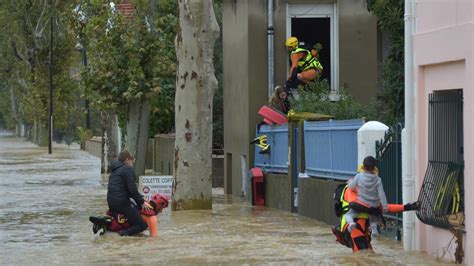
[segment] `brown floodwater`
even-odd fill
[[[374,252],[361,252],[354,255],[351,250],[336,243],[329,226],[311,219],[287,212],[264,207],[254,207],[239,198],[224,195],[222,189],[213,189],[213,210],[172,212],[167,209],[159,218],[159,237],[120,237],[112,232],[103,236],[93,235],[88,216],[102,214],[106,209],[106,188],[100,176],[100,160],[73,146],[54,144],[52,156],[47,154],[48,150],[0,132],[0,263],[4,265],[35,264],[187,264],[392,264],[435,264],[435,260],[424,253],[404,251],[400,242],[389,240],[377,239],[373,241]]]

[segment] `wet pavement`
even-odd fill
[[[106,209],[106,186],[102,184],[100,172],[100,160],[73,146],[54,144],[52,156],[47,154],[47,148],[42,148],[20,139],[0,133],[0,265],[36,264],[228,264],[391,264],[435,264],[436,260],[421,252],[404,252],[400,242],[378,239],[373,241],[375,253],[363,252],[353,255],[351,250],[336,243],[329,226],[311,219],[287,212],[261,207],[253,207],[239,198],[224,195],[222,189],[214,189],[213,211],[190,211],[172,212],[167,209],[159,218],[159,237],[120,237],[113,232],[103,236],[93,235],[88,219],[89,215],[101,215]]]

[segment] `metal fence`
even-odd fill
[[[175,156],[174,152],[175,140],[175,134],[158,134],[154,136],[154,157],[153,155],[154,161],[153,165],[154,167],[154,171],[163,175],[173,175],[174,161]]]
[[[429,95],[429,99],[428,164],[427,170],[421,188],[418,200],[421,206],[417,213],[418,218],[423,222],[430,225],[443,228],[449,228],[455,225],[449,221],[450,216],[464,210],[464,198],[463,169],[464,165],[463,122],[463,94],[462,90],[446,90],[444,91],[437,91]]]
[[[270,146],[269,153],[261,154],[262,149],[256,145],[255,150],[255,166],[261,168],[265,172],[284,173],[288,173],[288,124],[281,125],[264,125],[260,127],[260,133],[256,136],[267,135],[267,142]]]
[[[342,180],[347,180],[357,173],[357,158],[358,154],[357,137],[357,131],[363,124],[363,120],[330,120],[328,121],[305,122],[304,127],[306,171],[308,175],[323,178]]]
[[[385,191],[388,203],[395,204],[400,204],[403,202],[402,195],[402,159],[401,134],[403,127],[400,123],[395,126],[390,128],[385,134],[384,138],[380,141],[376,141],[376,157],[378,161],[379,176],[381,177],[384,190]],[[402,221],[402,214],[398,214],[394,215],[384,215]]]

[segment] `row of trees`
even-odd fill
[[[0,54],[4,60],[0,62],[0,126],[18,131],[26,125],[27,137],[39,145],[47,143],[47,131],[49,70],[50,20],[54,33],[52,70],[54,74],[54,120],[55,136],[66,135],[69,143],[78,127],[84,128],[89,107],[100,115],[100,127],[97,131],[102,133],[103,143],[102,171],[107,173],[119,150],[119,128],[126,129],[124,147],[136,155],[136,173],[140,176],[144,171],[147,142],[150,134],[176,132],[175,196],[175,209],[209,208],[211,203],[211,164],[213,109],[213,102],[218,106],[214,113],[215,120],[222,122],[222,86],[218,86],[214,71],[221,80],[222,72],[221,54],[214,58],[214,45],[220,34],[213,6],[220,10],[222,2],[202,1],[147,0],[122,1],[86,0],[33,0],[23,1],[5,0],[0,3],[0,22],[7,26],[0,34]],[[218,135],[222,134],[222,125],[216,127]],[[219,41],[217,55],[223,51]],[[215,90],[221,94],[214,100]],[[215,71],[213,58],[218,61]],[[223,141],[220,135],[217,140]]]
[[[178,21],[177,16],[178,11],[176,1],[171,0],[141,1],[134,1],[137,12],[133,21],[129,23],[117,12],[113,12],[108,1],[24,1],[20,2],[9,0],[0,2],[0,19],[4,25],[9,25],[0,34],[0,52],[3,60],[0,64],[0,99],[0,127],[20,130],[21,125],[25,125],[30,139],[39,144],[45,144],[46,139],[41,137],[46,130],[48,86],[49,34],[49,17],[54,16],[54,75],[55,93],[54,102],[60,101],[61,105],[55,105],[54,116],[55,139],[65,139],[68,143],[82,135],[87,136],[91,134],[76,134],[76,127],[86,128],[86,120],[87,103],[90,102],[92,113],[92,130],[94,134],[101,134],[100,109],[117,109],[120,127],[125,128],[127,119],[125,107],[121,106],[116,96],[124,92],[124,87],[129,85],[142,88],[144,84],[151,92],[144,96],[149,99],[150,109],[149,134],[174,132],[174,106],[176,75],[176,63],[174,43]],[[220,81],[214,103],[214,145],[222,148],[222,86]],[[220,38],[216,44],[215,61],[217,79],[222,80],[222,48]],[[126,77],[118,71],[135,51],[146,55],[141,63],[135,60],[127,61],[129,71]],[[116,100],[101,99],[94,91],[96,87],[108,93],[107,89],[119,84],[109,96]],[[95,28],[110,22],[116,23],[111,34],[105,35],[105,29]],[[146,39],[140,39],[144,32],[141,23],[145,17],[147,26],[152,30]],[[120,101],[127,101],[139,94],[137,90],[130,89]],[[157,42],[137,50],[136,44],[146,40],[157,40]],[[127,31],[133,35],[128,34],[128,43],[116,42],[116,38]],[[214,1],[219,23],[220,19],[221,1]],[[139,70],[145,61],[154,66],[145,72]],[[140,78],[151,79],[151,82],[139,82]],[[89,67],[80,66],[84,58]],[[150,72],[155,72],[158,76],[150,78]],[[113,62],[103,59],[108,57],[113,58]],[[135,75],[138,71],[148,76]],[[96,77],[97,84],[93,79],[87,77]],[[107,84],[99,84],[104,82],[107,77]],[[143,31],[134,31],[141,27]],[[112,79],[105,75],[114,75]],[[115,60],[121,64],[115,64]]]
[[[5,0],[0,3],[0,21],[4,27],[0,34],[0,54],[2,58],[0,62],[0,74],[2,82],[1,91],[2,105],[0,106],[5,126],[19,130],[22,125],[26,125],[28,137],[37,143],[45,143],[47,135],[48,97],[49,71],[50,17],[55,17],[52,21],[56,37],[53,44],[53,53],[61,56],[53,58],[56,88],[54,92],[54,100],[63,104],[56,106],[55,111],[56,115],[54,123],[59,133],[74,129],[74,125],[78,119],[80,97],[80,92],[75,89],[76,83],[70,76],[70,66],[74,59],[74,39],[70,32],[66,30],[62,16],[68,5],[61,1],[55,3],[56,8],[52,9],[47,1],[21,1]]]
[[[166,92],[163,88],[174,89],[169,82],[175,77],[176,63],[173,41],[176,27],[176,4],[172,1],[162,1],[160,5],[147,1],[137,1],[130,6],[132,15],[126,18],[115,3],[100,1],[91,1],[77,4],[69,19],[69,24],[77,37],[78,45],[88,53],[88,64],[82,67],[80,78],[85,97],[91,101],[91,105],[102,110],[101,115],[104,151],[104,171],[108,172],[112,160],[117,157],[118,147],[118,126],[126,127],[126,135],[125,148],[136,155],[136,175],[144,173],[146,151],[149,134],[150,117],[152,109],[151,100],[160,98],[161,91]]]
[[[382,90],[378,95],[378,100],[376,106],[378,111],[377,118],[390,126],[404,121],[404,18],[404,0],[367,0],[367,4],[368,10],[376,16],[379,30],[388,35],[390,44],[387,57],[383,59],[382,74]]]

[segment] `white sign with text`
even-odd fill
[[[151,195],[155,193],[159,193],[167,196],[171,199],[172,190],[173,182],[173,176],[140,176],[139,181],[139,191],[147,201]]]

